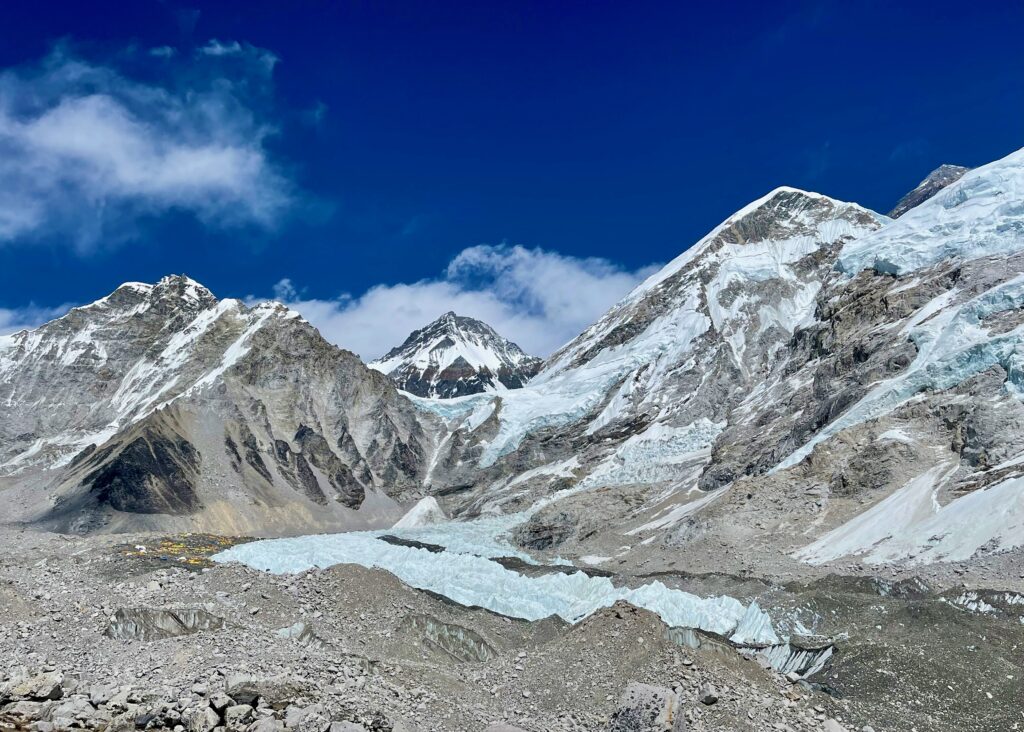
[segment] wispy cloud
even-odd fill
[[[576,258],[549,251],[518,246],[479,245],[464,250],[453,259],[442,276],[412,283],[377,285],[356,298],[346,294],[334,299],[306,298],[290,279],[281,280],[274,288],[275,299],[282,300],[316,326],[327,339],[360,355],[365,360],[376,358],[404,340],[409,333],[450,310],[485,321],[529,353],[545,356],[578,334],[655,269],[652,265],[632,272],[601,258]]]
[[[268,154],[265,143],[275,128],[269,121],[274,54],[247,45],[214,43],[231,51],[219,56],[202,53],[182,58],[166,48],[133,55],[134,71],[147,61],[158,66],[160,82],[137,80],[122,68],[126,54],[120,54],[118,63],[86,60],[62,44],[40,63],[0,71],[0,243],[50,237],[72,242],[82,251],[98,243],[132,238],[137,220],[174,211],[188,211],[210,226],[275,225],[295,200],[291,184]]]
[[[44,307],[30,304],[24,307],[14,308],[0,308],[0,336],[7,335],[21,330],[34,328],[50,320],[64,315],[74,305],[68,304],[51,307]]]

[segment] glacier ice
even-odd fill
[[[377,539],[383,532],[361,532],[260,541],[236,546],[212,557],[217,562],[237,561],[272,573],[293,573],[345,563],[386,570],[410,586],[438,593],[464,605],[482,607],[512,617],[536,621],[554,615],[574,624],[599,609],[623,600],[656,613],[669,625],[700,628],[750,643],[773,644],[780,642],[767,615],[754,603],[748,606],[727,595],[705,598],[670,588],[657,581],[636,588],[616,587],[607,577],[590,577],[582,572],[531,577],[509,570],[487,557],[507,554],[496,533],[521,519],[501,517],[484,520],[481,526],[472,526],[475,522],[452,522],[402,534],[448,547],[442,554],[418,548],[396,545]]]
[[[1013,252],[1024,248],[1024,148],[999,160],[971,171],[936,195],[876,232],[844,245],[837,267],[851,275],[869,267],[884,273],[901,274],[932,265],[951,258],[969,259]]]
[[[660,482],[679,477],[681,467],[699,460],[706,460],[710,447],[725,425],[702,418],[684,427],[675,427],[655,422],[642,432],[632,436],[619,445],[615,452],[592,471],[581,483],[586,488]]]

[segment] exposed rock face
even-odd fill
[[[170,528],[261,534],[300,533],[331,528],[388,526],[403,513],[395,502],[417,494],[435,430],[429,417],[413,409],[385,377],[365,367],[354,355],[331,345],[295,313],[273,302],[249,308],[237,300],[217,300],[207,289],[185,277],[167,277],[156,285],[126,284],[107,297],[36,329],[0,338],[0,486],[14,487],[19,498],[13,519],[39,522],[66,530]]]
[[[515,344],[505,339],[484,322],[448,312],[427,326],[412,333],[403,344],[391,350],[383,357],[371,363],[371,367],[388,375],[400,389],[418,396],[445,398],[498,390],[520,388],[539,370],[542,360],[527,355]]]
[[[898,218],[911,209],[923,203],[951,184],[957,181],[971,169],[962,166],[943,164],[930,173],[915,189],[906,194],[888,214],[892,218]]]
[[[825,280],[831,279],[836,255],[843,244],[878,229],[886,219],[855,205],[788,188],[780,188],[738,212],[616,305],[593,326],[552,356],[528,386],[518,391],[478,397],[450,421],[452,432],[431,482],[482,484],[465,466],[488,471],[487,493],[459,494],[472,511],[501,500],[505,485],[516,495],[524,488],[581,485],[589,489],[607,486],[694,484],[708,461],[707,449],[727,425],[732,410],[750,395],[785,355],[792,334],[814,321],[816,298]]]

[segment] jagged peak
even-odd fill
[[[972,169],[963,166],[947,164],[943,164],[933,170],[912,190],[902,197],[893,209],[889,212],[889,216],[895,219],[928,200],[947,187],[958,181]]]
[[[447,311],[427,325],[412,332],[403,343],[367,365],[388,375],[402,388],[420,396],[454,396],[502,386],[512,389],[520,386],[535,372],[541,361],[524,353],[519,346],[503,337],[489,325],[477,319]]]
[[[651,276],[620,301],[619,306],[635,301],[680,270],[715,247],[724,233],[756,218],[763,218],[781,229],[785,229],[791,225],[806,227],[812,223],[820,224],[832,220],[841,219],[857,221],[865,227],[876,228],[888,222],[887,217],[857,204],[836,199],[823,194],[788,186],[779,186],[733,213],[692,246]],[[808,220],[808,211],[820,211],[820,219],[814,222]],[[781,205],[795,199],[804,205]],[[740,243],[754,243],[757,239],[751,239]]]

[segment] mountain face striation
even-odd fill
[[[370,367],[388,375],[400,390],[422,397],[447,398],[522,387],[539,369],[542,360],[527,355],[515,344],[502,337],[492,328],[481,321],[447,312],[435,321],[411,334],[404,343],[388,352],[384,357],[370,363]]]
[[[383,376],[365,367],[355,355],[330,345],[296,313],[275,302],[248,307],[236,299],[218,300],[210,291],[186,277],[172,276],[154,285],[128,282],[106,297],[38,328],[0,338],[0,487],[7,487],[13,518],[71,530],[173,528],[248,534],[286,534],[390,523],[398,498],[419,489],[424,458],[432,444],[423,419]]]

